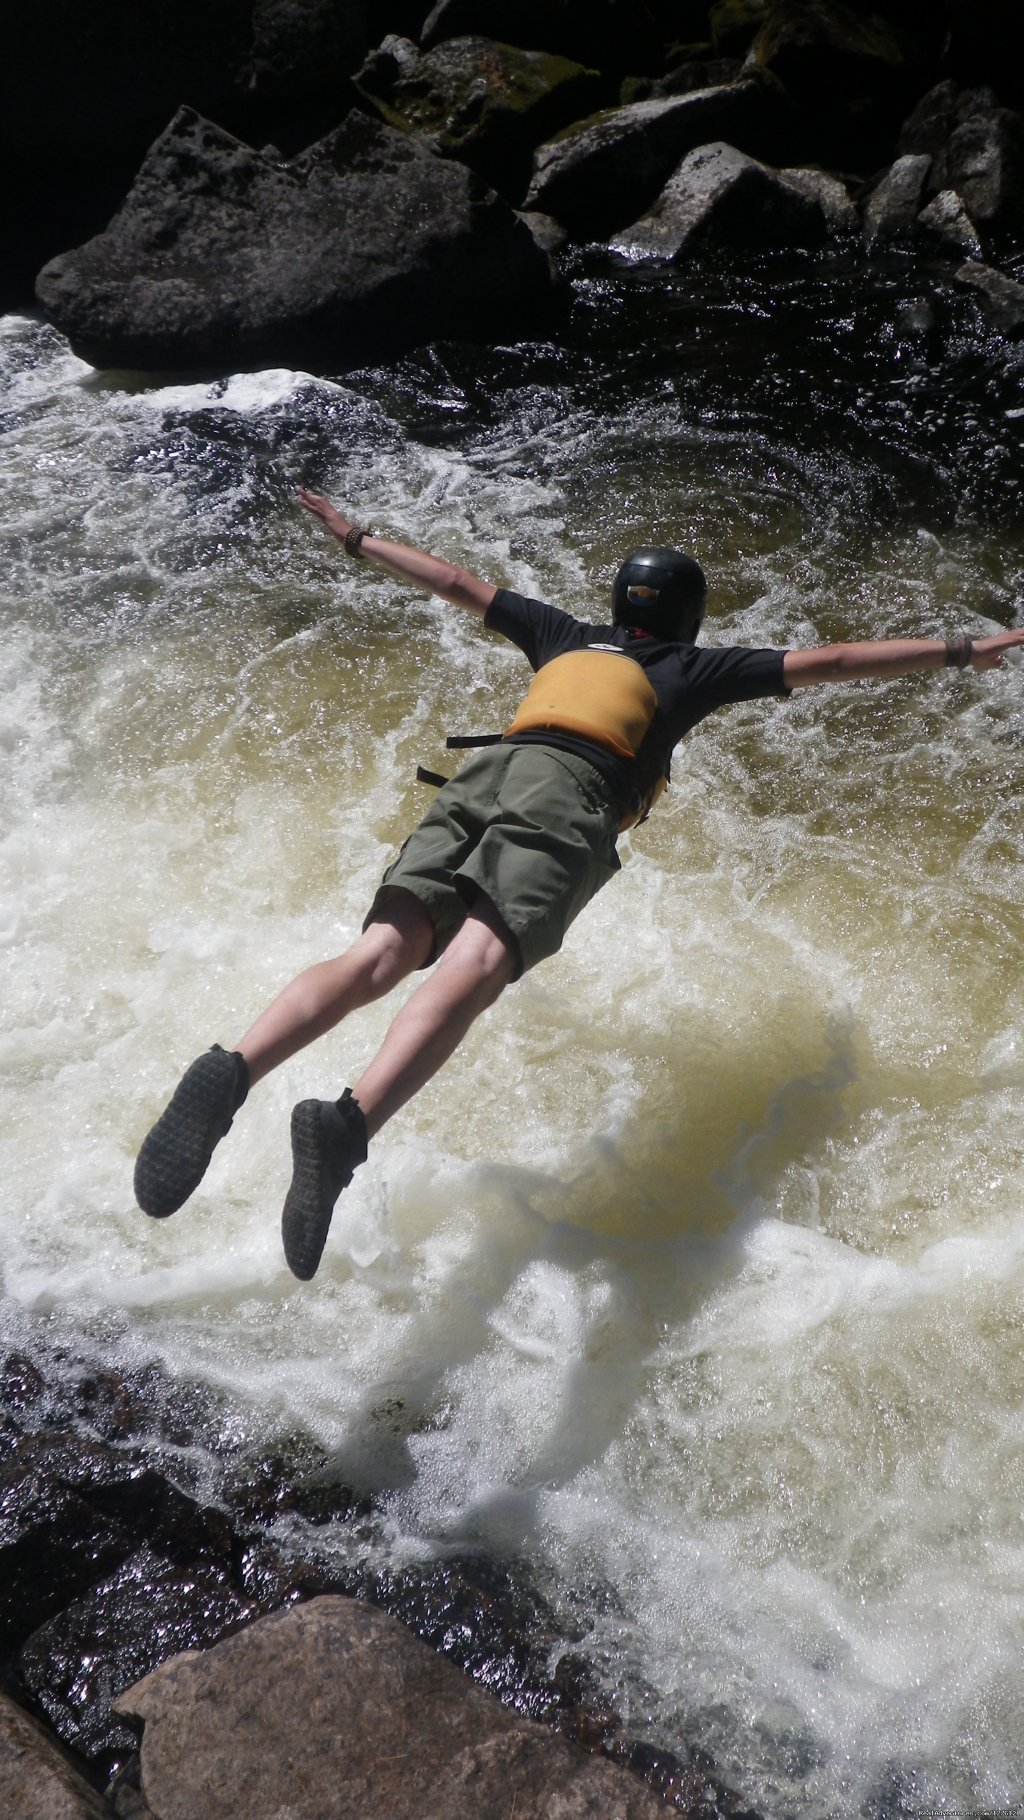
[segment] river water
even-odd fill
[[[6,1321],[12,1333],[60,1332],[230,1393],[258,1443],[310,1431],[379,1511],[381,1547],[399,1564],[470,1546],[527,1565],[633,1734],[677,1751],[700,1739],[723,1778],[769,1816],[1000,1806],[1023,1800],[1024,1391],[1022,674],[1016,660],[988,678],[946,673],[738,707],[703,725],[679,753],[670,795],[622,847],[623,871],[575,926],[563,952],[505,995],[438,1080],[383,1135],[340,1206],[320,1276],[301,1287],[284,1270],[278,1231],[293,1100],[342,1090],[375,1049],[388,1011],[370,1009],[260,1086],[187,1210],[160,1226],[137,1213],[129,1186],[136,1147],[184,1065],[211,1041],[233,1042],[280,983],[353,937],[386,858],[429,800],[415,765],[445,766],[444,734],[500,728],[523,691],[525,663],[474,621],[351,563],[292,503],[299,481],[337,497],[361,520],[598,619],[618,556],[645,541],[696,547],[712,579],[711,642],[786,643],[994,628],[1020,619],[1023,585],[1019,366],[947,298],[938,313],[898,271],[867,293],[841,271],[708,289],[606,274],[580,282],[570,343],[480,351],[440,348],[335,382],[282,371],[189,381],[95,375],[34,319],[0,323],[3,592],[0,803],[0,1217]]]

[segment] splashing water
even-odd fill
[[[1024,575],[1022,537],[972,509],[1010,486],[1014,441],[998,401],[962,408],[952,440],[921,408],[893,414],[893,349],[860,376],[776,353],[752,382],[679,346],[623,364],[614,351],[440,350],[335,384],[281,371],[169,386],[94,375],[35,321],[8,317],[0,329],[4,587],[0,733],[0,1112],[4,1289],[11,1318],[54,1324],[234,1392],[271,1435],[311,1429],[352,1484],[374,1493],[396,1561],[467,1543],[526,1563],[605,1682],[625,1725],[669,1749],[705,1742],[724,1778],[768,1813],[892,1812],[904,1796],[989,1807],[1024,1797],[1019,1638],[1022,1610],[1022,976],[1021,671],[939,675],[738,707],[705,724],[679,752],[669,797],[623,847],[624,872],[574,926],[563,952],[504,996],[445,1071],[387,1130],[341,1205],[317,1282],[299,1288],[284,1270],[278,1232],[291,1102],[356,1078],[395,1005],[371,1008],[259,1087],[189,1207],[166,1225],[145,1222],[130,1197],[134,1150],[183,1066],[210,1041],[232,1042],[287,977],[353,938],[387,857],[429,801],[414,768],[441,763],[445,733],[500,728],[524,689],[524,661],[469,619],[346,560],[292,505],[300,480],[337,497],[361,520],[597,619],[619,555],[637,542],[693,544],[713,580],[710,642],[796,643],[1010,624]]]

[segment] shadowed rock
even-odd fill
[[[323,1598],[264,1620],[206,1653],[178,1657],[128,1691],[116,1704],[123,1717],[143,1720],[142,1787],[157,1820],[194,1820],[198,1814],[216,1814],[219,1820],[267,1820],[286,1812],[291,1820],[499,1820],[512,1813],[519,1820],[656,1820],[666,1813],[664,1805],[631,1774],[506,1711],[384,1613],[349,1599]],[[693,1771],[694,1799],[699,1797],[700,1772]]]
[[[918,227],[924,237],[931,240],[941,250],[959,257],[980,258],[982,247],[977,231],[960,198],[955,191],[948,189],[939,192],[918,215]]]
[[[778,173],[787,185],[819,203],[827,232],[831,235],[853,234],[859,229],[859,215],[845,184],[839,177],[813,167],[786,167]]]
[[[976,113],[956,127],[949,140],[948,155],[949,184],[959,194],[973,221],[980,226],[1006,230],[1024,222],[1024,117],[1012,110],[997,107],[986,113]]]
[[[847,4],[842,0],[797,0],[797,4],[772,4],[751,48],[750,61],[779,80],[807,125],[820,155],[861,162],[885,156],[900,118],[921,85],[921,75],[934,68],[942,42],[941,7],[931,8],[932,16],[920,15],[911,33],[880,8],[873,9]]]
[[[821,244],[826,232],[823,210],[816,194],[785,180],[781,175],[726,144],[705,145],[685,158],[659,198],[653,210],[612,241],[613,250],[627,256],[678,260],[699,244],[751,246],[804,246]]]
[[[921,207],[925,183],[930,165],[928,154],[910,154],[898,159],[871,193],[865,206],[864,219],[865,236],[869,244],[907,234],[915,227]]]
[[[255,151],[185,108],[151,149],[124,204],[103,234],[50,262],[38,276],[37,293],[44,310],[81,356],[99,366],[174,369],[281,362],[335,371],[440,337],[480,337],[517,328],[544,302],[551,281],[547,263],[512,210],[461,165],[437,157],[415,138],[353,113],[335,132],[290,163]]]
[[[645,101],[607,111],[577,125],[540,147],[534,157],[534,173],[524,206],[556,217],[572,234],[600,239],[635,220],[653,203],[682,157],[700,146],[721,139],[756,156],[770,140],[776,113],[758,83],[744,82],[675,97]]]

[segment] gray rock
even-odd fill
[[[38,1722],[0,1691],[0,1812],[12,1820],[111,1820],[112,1808],[82,1777],[56,1743]]]
[[[99,366],[176,369],[227,364],[235,368],[275,361],[334,371],[442,336],[479,336],[516,329],[548,296],[550,272],[531,235],[506,204],[461,165],[437,157],[416,138],[354,112],[327,138],[288,164],[266,157],[184,108],[150,151],[126,200],[103,234],[50,262],[38,276],[37,293],[45,312],[84,358]]]
[[[533,211],[519,211],[519,217],[529,229],[538,247],[550,258],[556,255],[565,247],[567,240],[566,230],[552,217]]]
[[[977,231],[959,196],[954,190],[947,189],[938,193],[918,215],[918,227],[923,235],[951,254],[974,259],[980,258],[982,249]]]
[[[845,183],[837,176],[813,167],[785,167],[777,174],[791,187],[797,189],[820,205],[828,235],[855,234],[859,227],[859,216]]]
[[[950,137],[948,149],[948,172],[950,186],[956,189],[974,221],[981,226],[1004,229],[1024,220],[1024,117],[1008,109],[995,108],[988,112],[974,114],[955,128]]]
[[[141,1751],[142,1788],[155,1820],[189,1820],[213,1814],[222,1820],[425,1820],[596,1820],[661,1820],[665,1806],[630,1773],[509,1712],[385,1613],[356,1601],[328,1596],[266,1618],[208,1652],[177,1657],[131,1689],[117,1702],[120,1713],[144,1723]]]
[[[972,290],[977,294],[986,314],[995,326],[1004,332],[1012,335],[1024,333],[1024,285],[1005,274],[981,263],[969,262],[960,267],[955,274],[957,283]]]
[[[936,85],[924,95],[904,122],[897,141],[897,156],[927,155],[931,161],[927,187],[936,192],[946,187],[948,179],[947,149],[950,135],[956,122],[955,110],[960,91],[956,82],[948,79]]]
[[[557,136],[535,152],[533,180],[523,206],[553,215],[575,236],[603,238],[637,219],[652,204],[683,156],[701,146],[721,139],[757,157],[771,137],[772,105],[760,84],[749,81],[607,110]]]
[[[695,245],[709,243],[746,246],[817,245],[825,238],[825,220],[818,198],[787,182],[778,173],[724,143],[705,145],[686,156],[665,188],[652,211],[612,240],[612,250],[630,257],[678,260]]]
[[[924,186],[931,160],[927,153],[905,155],[896,161],[869,196],[864,210],[864,232],[869,244],[898,237],[913,231],[921,208]]]
[[[465,36],[447,40],[420,57],[406,41],[399,41],[401,59],[373,54],[357,77],[358,89],[389,123],[420,132],[435,151],[466,163],[510,200],[519,200],[527,186],[534,149],[559,130],[593,111],[602,100],[604,83],[595,71],[549,52],[523,50],[482,37]]]

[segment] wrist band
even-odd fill
[[[945,642],[946,648],[946,666],[954,666],[963,669],[969,666],[972,661],[974,648],[972,640],[968,635],[961,633],[955,638],[947,638]]]
[[[356,557],[360,555],[360,546],[364,537],[370,533],[353,525],[346,533],[343,540],[343,546],[347,554],[351,557]]]

